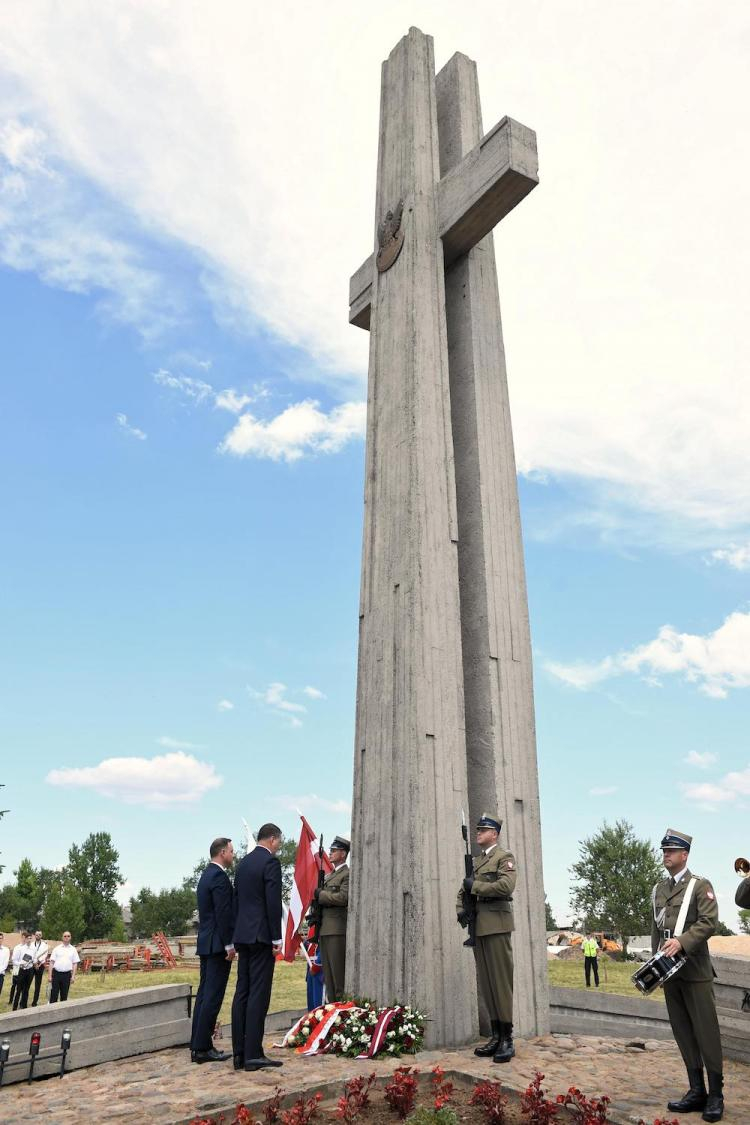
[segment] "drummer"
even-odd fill
[[[718,923],[718,906],[712,885],[707,879],[692,875],[687,866],[692,837],[670,827],[661,842],[663,861],[668,877],[655,885],[653,895],[652,954],[659,950],[671,957],[686,955],[686,963],[663,986],[671,1027],[687,1070],[690,1088],[682,1099],[668,1102],[670,1112],[683,1113],[702,1110],[703,1121],[719,1122],[723,1114],[722,1050],[713,989],[713,972],[707,941],[716,931]],[[708,1080],[708,1091],[704,1077],[704,1064]]]

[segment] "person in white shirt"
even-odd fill
[[[43,978],[44,978],[47,958],[49,949],[47,944],[43,939],[41,931],[37,930],[31,942],[33,957],[33,967],[34,993],[32,1002],[32,1006],[37,1006]]]
[[[4,979],[10,958],[10,950],[4,943],[4,934],[0,932],[0,993],[1,995],[4,984]]]
[[[51,985],[50,1003],[67,1000],[70,987],[74,981],[78,964],[80,960],[79,954],[71,942],[71,933],[67,931],[62,934],[62,944],[54,948],[49,955],[48,960]]]
[[[20,969],[20,954],[21,946],[26,943],[30,935],[24,930],[21,935],[21,941],[14,948],[11,954],[10,962],[12,973],[12,978],[11,987],[7,1004],[12,1005],[18,991],[18,977]]]
[[[33,954],[31,944],[31,935],[28,931],[21,935],[23,939],[15,949],[13,955],[13,964],[18,966],[18,970],[16,982],[16,989],[13,1004],[13,1010],[24,1009],[28,1006],[28,995],[33,976]]]

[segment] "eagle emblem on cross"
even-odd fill
[[[378,243],[379,247],[376,257],[377,270],[381,273],[387,271],[394,263],[398,257],[402,248],[404,240],[404,231],[401,225],[404,203],[401,199],[395,208],[387,211],[385,218],[378,225]]]

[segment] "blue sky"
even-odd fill
[[[568,873],[581,837],[620,817],[657,842],[669,824],[695,835],[694,868],[715,879],[725,920],[734,923],[732,860],[749,849],[750,487],[745,349],[747,232],[742,46],[750,32],[744,6],[634,5],[626,21],[583,5],[479,5],[468,19],[445,4],[387,6],[376,27],[336,3],[314,19],[280,3],[260,43],[244,5],[195,9],[185,22],[174,6],[58,9],[40,0],[20,15],[0,54],[0,435],[0,741],[5,765],[1,856],[8,872],[24,856],[54,866],[91,830],[108,829],[120,851],[128,892],[173,884],[194,866],[211,837],[272,816],[294,833],[298,805],[326,835],[349,829],[362,490],[366,335],[346,324],[346,284],[371,242],[380,61],[412,21],[435,35],[437,65],[459,48],[478,60],[487,128],[506,112],[538,129],[542,184],[498,231],[497,244],[524,527],[533,640],[546,886],[557,915],[567,913]],[[731,166],[718,205],[706,186],[698,136],[710,130],[713,164]]]

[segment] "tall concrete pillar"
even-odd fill
[[[514,1023],[519,1034],[544,1034],[550,1030],[543,878],[529,619],[516,472],[493,238],[491,233],[446,268],[445,279],[451,403],[459,534],[459,570],[469,806],[472,818],[495,809],[504,821],[501,842],[514,853],[519,871],[514,904]],[[449,173],[483,138],[476,64],[464,55],[456,53],[436,77],[441,175]]]
[[[515,1023],[518,1034],[540,1034],[549,1029],[539,811],[530,641],[519,510],[498,294],[491,230],[538,183],[534,132],[505,117],[483,138],[475,65],[457,54],[435,80],[432,39],[412,28],[383,65],[374,253],[356,272],[350,284],[350,321],[371,332],[352,839],[350,919],[347,946],[347,990],[385,1003],[396,998],[430,1011],[429,1041],[446,1047],[464,1043],[476,1034],[477,1002],[474,960],[455,921],[455,898],[463,873],[458,813],[468,807],[472,825],[480,812],[499,812],[505,824],[500,841],[515,852],[519,874],[515,905]]]
[[[383,273],[370,266],[372,293],[365,498],[352,837],[350,921],[347,946],[347,989],[382,1001],[409,1000],[430,1013],[429,1041],[446,1046],[467,1042],[475,1033],[476,1003],[473,961],[461,945],[465,935],[455,923],[454,897],[462,875],[459,815],[467,794],[455,503],[442,249],[438,235],[436,198],[439,164],[432,39],[412,28],[383,65],[376,212],[376,250],[378,225],[403,202],[404,245],[395,264]]]

